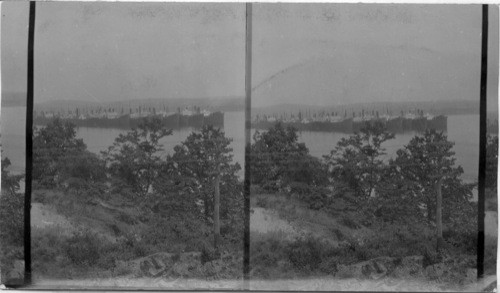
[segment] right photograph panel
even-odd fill
[[[478,5],[409,5],[351,4],[254,4],[252,9],[251,162],[250,263],[251,290],[303,290],[464,291],[477,287],[479,121],[481,60],[482,7]],[[498,124],[496,108],[498,96],[498,8],[490,7],[490,30],[488,96],[491,130]],[[497,208],[490,208],[486,216],[491,222],[486,228],[485,274],[494,276],[496,263],[496,230]],[[496,185],[491,187],[490,206],[496,205]],[[492,142],[498,137],[496,129],[489,137]]]

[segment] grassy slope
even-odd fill
[[[336,217],[322,211],[311,210],[303,202],[283,195],[265,194],[253,194],[251,200],[251,208],[264,209],[274,214],[282,220],[286,220],[300,234],[308,234],[333,246],[346,242],[358,242],[362,247],[365,240],[373,237],[375,232],[361,225],[356,228],[343,221],[342,217]],[[281,289],[285,290],[289,287],[279,279],[300,279],[303,284],[304,288],[316,288],[313,290],[319,290],[316,285],[312,286],[307,282],[307,278],[315,278],[315,284],[322,284],[326,285],[332,277],[330,269],[336,261],[344,263],[354,263],[362,261],[361,259],[337,258],[331,254],[327,254],[333,262],[322,261],[314,273],[301,272],[288,263],[286,259],[291,254],[283,253],[279,250],[288,250],[287,246],[291,241],[285,232],[261,233],[252,230],[251,259],[253,277],[261,280],[256,289],[264,289],[271,280]],[[416,288],[425,289],[426,291],[459,290],[463,289],[456,281],[430,280],[421,275],[410,278],[396,279],[389,276],[378,281],[368,280],[356,280],[356,286],[348,285],[350,279],[336,279],[336,281],[349,287],[343,287],[343,290],[366,290],[366,286],[377,286],[386,290],[393,290],[398,288],[402,290],[412,290]],[[411,280],[415,284],[402,286],[388,285],[392,282],[397,282],[405,279],[406,284]],[[415,251],[409,251],[410,254],[421,254]],[[305,245],[301,250],[308,249]],[[272,252],[266,254],[266,249]]]
[[[121,256],[128,259],[140,256],[134,250],[123,245],[126,235],[135,235],[134,231],[138,231],[144,226],[137,220],[139,216],[138,209],[128,206],[118,198],[113,202],[105,202],[95,199],[90,200],[76,195],[60,191],[44,190],[36,190],[33,197],[32,220],[33,257],[35,278],[55,278],[96,277],[111,276],[117,273],[113,271],[115,260]]]
[[[251,214],[251,238],[250,250],[251,275],[253,279],[261,279],[269,281],[283,279],[300,279],[314,277],[322,277],[331,278],[331,274],[334,267],[331,263],[332,250],[345,244],[347,239],[351,241],[360,241],[371,234],[367,228],[354,229],[343,224],[323,211],[311,210],[301,201],[277,194],[254,194],[251,198],[251,208],[259,212],[256,218],[255,213]],[[288,225],[272,225],[277,220],[285,222]],[[269,218],[261,218],[260,213],[267,213]],[[267,226],[267,229],[258,230],[254,227]],[[314,244],[308,243],[308,239],[313,239]],[[262,223],[252,224],[252,221],[261,221]],[[310,261],[310,257],[316,257],[316,261]]]
[[[341,220],[335,218],[323,211],[312,210],[308,208],[306,204],[298,200],[290,198],[284,195],[263,194],[253,195],[251,199],[251,206],[264,208],[270,210],[275,211],[280,218],[286,220],[295,228],[303,233],[311,234],[316,237],[324,239],[334,245],[345,240],[347,236],[361,240],[370,237],[372,232],[369,229],[362,227],[355,229],[341,222]]]
[[[34,193],[34,200],[35,212],[32,216],[32,225],[38,228],[42,228],[50,226],[59,226],[71,232],[75,231],[79,228],[88,229],[113,242],[119,236],[141,228],[141,223],[137,220],[140,215],[140,211],[119,198],[107,202],[97,199],[90,200],[71,194],[59,191],[43,190],[39,190]]]

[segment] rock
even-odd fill
[[[151,277],[157,277],[159,276],[173,265],[172,256],[160,253],[160,254],[151,255],[143,259],[139,262],[140,271],[146,276]]]
[[[1,283],[11,285],[20,285],[24,283],[24,260],[14,260],[12,264],[11,265],[6,267],[3,271],[0,272],[0,278]]]
[[[418,268],[422,269],[423,267],[423,263],[424,257],[419,255],[414,255],[416,256],[411,256],[403,257],[401,261],[401,266]]]
[[[397,278],[401,278],[418,275],[423,273],[423,261],[424,257],[416,255],[417,256],[411,256],[403,257],[398,265],[391,275]]]
[[[185,263],[201,263],[201,252],[183,252],[185,253],[181,253],[180,256],[179,261]]]
[[[444,263],[435,263],[437,264],[430,265],[425,268],[425,273],[428,278],[432,280],[438,279],[442,278],[445,273],[446,267]]]
[[[25,267],[24,260],[14,260],[12,269],[8,272],[7,277],[9,279],[23,279],[24,277],[24,271]]]
[[[339,264],[337,274],[336,272],[335,277],[342,278],[359,278],[362,276],[361,267],[358,265],[340,265]]]
[[[466,273],[464,281],[464,284],[470,284],[476,282],[477,282],[477,269],[472,268],[468,268],[467,270],[466,268]]]
[[[396,265],[397,258],[391,257],[379,257],[370,260],[351,265],[340,265],[336,274],[334,276],[342,278],[373,279],[379,279],[391,273],[395,269]]]
[[[138,276],[156,277],[174,272],[176,274],[180,274],[185,271],[201,265],[201,252],[171,253],[165,253],[163,252],[154,254],[131,261],[127,262],[117,262],[116,269],[120,272],[127,274],[131,274]]]

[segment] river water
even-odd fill
[[[479,150],[479,115],[457,115],[448,117],[448,140],[455,142],[454,150],[457,158],[456,164],[461,165],[464,170],[463,179],[469,182],[477,181]],[[25,157],[25,107],[1,108],[1,139],[3,155],[9,157],[12,163],[11,171],[19,173],[24,171]],[[225,112],[224,130],[227,137],[234,139],[231,144],[234,154],[234,161],[238,162],[242,168],[239,175],[243,177],[244,155],[244,111],[239,112]],[[90,128],[77,128],[77,137],[82,138],[91,152],[98,153],[107,149],[118,135],[127,131],[116,129]],[[321,157],[328,154],[342,137],[346,137],[346,134],[323,132],[300,132],[299,141],[305,143],[313,156]],[[383,143],[387,153],[386,158],[396,156],[396,151],[408,143],[415,133],[396,134],[396,138]],[[174,146],[181,143],[195,129],[184,129],[176,131],[171,135],[166,137],[161,141],[164,146],[165,151],[164,155],[173,151]],[[252,130],[252,135],[256,132]]]

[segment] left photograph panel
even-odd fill
[[[243,189],[244,168],[245,22],[245,4],[48,2],[37,2],[34,29],[34,67],[33,154],[31,212],[31,263],[33,288],[152,288],[177,290],[214,289],[242,289],[244,212]],[[24,213],[26,118],[29,3],[2,3],[1,36],[1,102],[2,193],[0,203],[1,279],[4,284],[22,282],[24,275]]]

